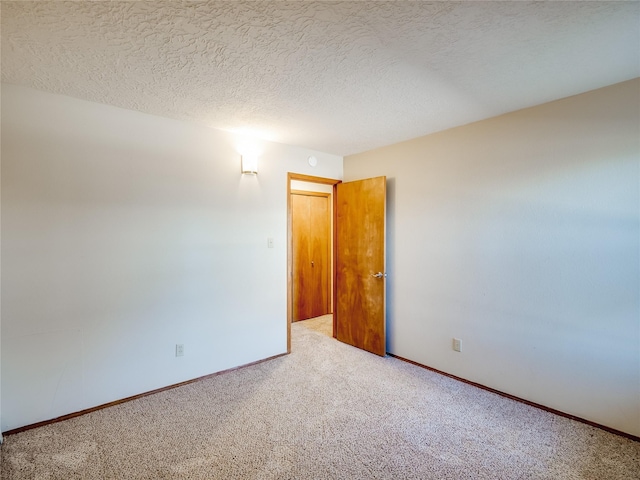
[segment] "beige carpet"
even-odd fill
[[[342,344],[320,332],[316,321],[293,324],[293,351],[291,355],[56,424],[6,437],[1,450],[1,479],[433,479],[640,479],[640,444],[591,427],[532,408],[394,359],[378,357]]]
[[[322,316],[301,321],[299,324],[307,328],[331,337],[333,336],[333,316],[330,314]]]

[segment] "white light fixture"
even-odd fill
[[[310,166],[314,167],[317,165],[318,161],[318,159],[314,156],[309,156],[308,158],[308,162]]]
[[[251,155],[241,155],[241,164],[242,174],[257,175],[257,165],[258,161],[257,156]]]

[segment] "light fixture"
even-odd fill
[[[242,174],[257,175],[257,165],[258,161],[257,156],[253,155],[241,155],[241,166]]]
[[[314,156],[313,155],[308,157],[308,163],[310,166],[315,167],[318,163],[318,159]]]

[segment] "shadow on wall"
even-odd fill
[[[394,330],[393,326],[393,317],[395,297],[395,248],[396,244],[395,211],[396,179],[387,177],[386,204],[386,263],[385,268],[387,273],[386,286],[385,310],[386,320],[386,351],[391,353],[389,348],[393,343],[393,334]]]

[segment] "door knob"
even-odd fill
[[[371,274],[372,277],[379,278],[386,278],[387,276],[387,274],[386,273],[378,272],[379,273]]]

